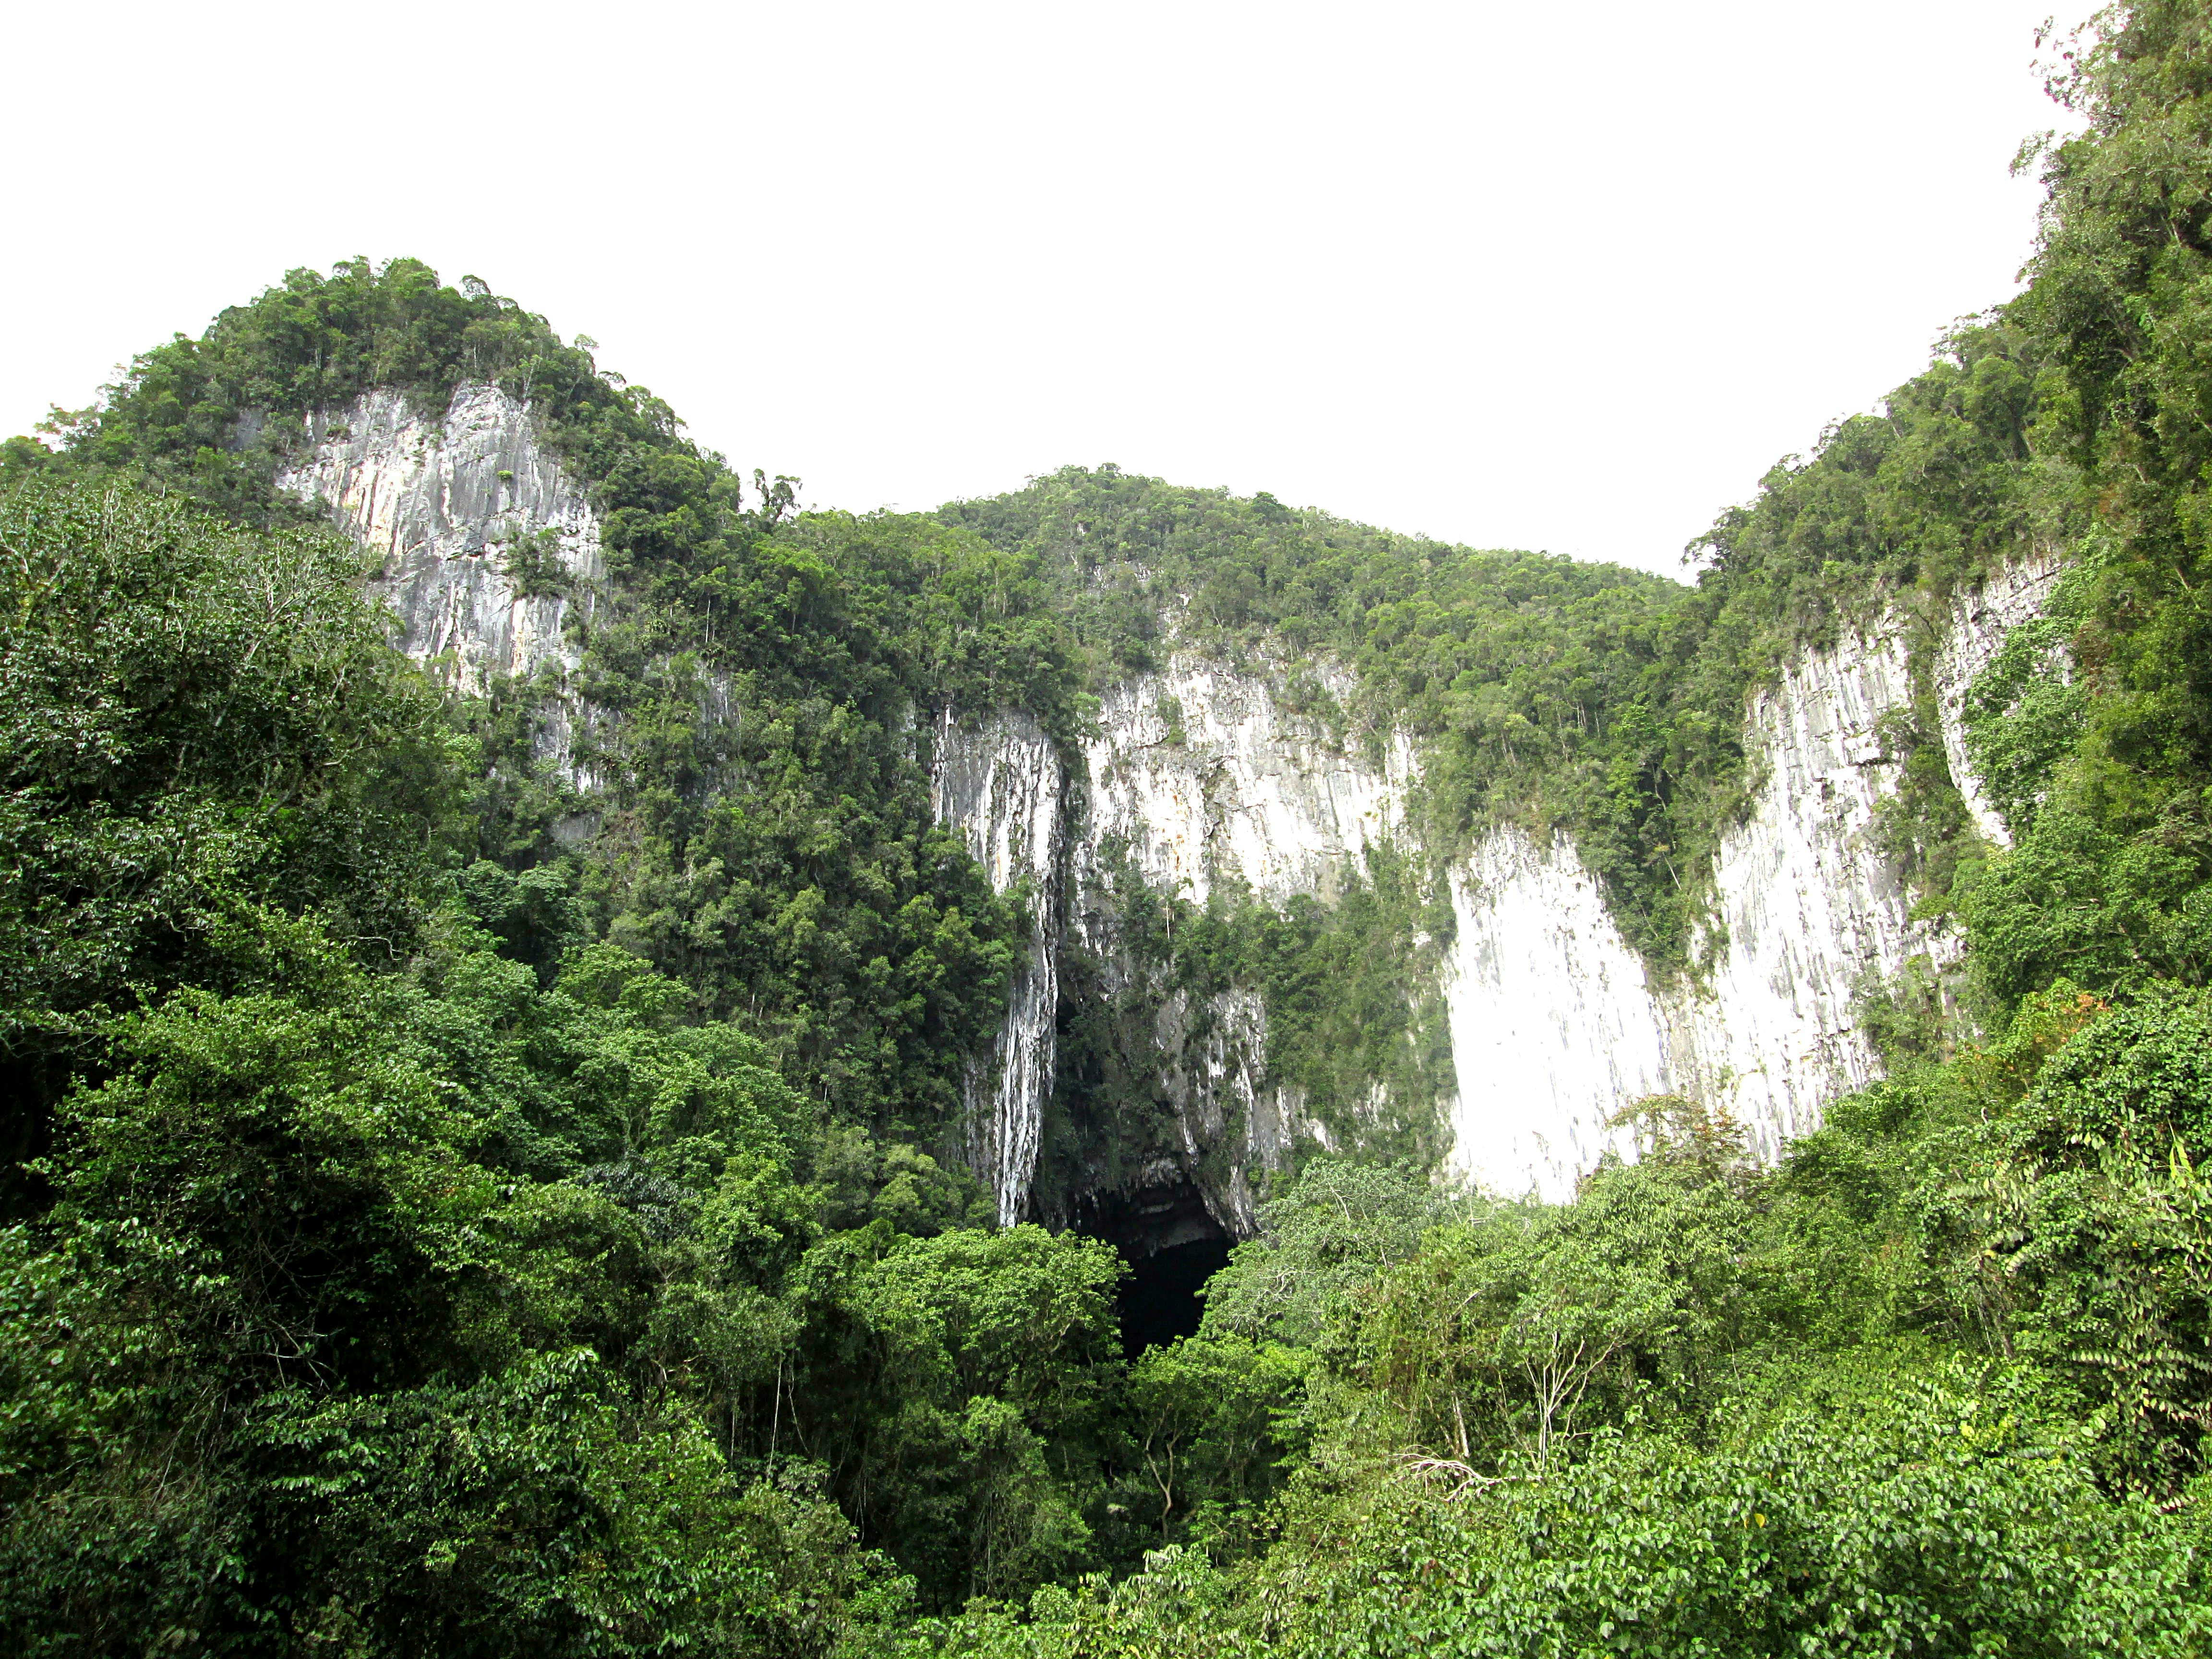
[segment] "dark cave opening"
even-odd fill
[[[1204,1238],[1136,1255],[1123,1251],[1131,1270],[1118,1295],[1117,1308],[1125,1357],[1133,1360],[1148,1348],[1198,1334],[1204,1308],[1199,1292],[1209,1279],[1228,1263],[1231,1246],[1225,1238]]]
[[[1212,1216],[1197,1188],[1184,1181],[1103,1195],[1093,1200],[1078,1223],[1078,1230],[1114,1244],[1130,1270],[1118,1293],[1116,1307],[1126,1357],[1133,1359],[1148,1348],[1197,1334],[1204,1309],[1199,1292],[1209,1279],[1229,1262],[1231,1237]]]

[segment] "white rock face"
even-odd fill
[[[1957,941],[1910,918],[1907,896],[1868,835],[1877,804],[1895,787],[1899,763],[1881,751],[1878,722],[1911,696],[1901,623],[1805,658],[1752,708],[1748,736],[1765,769],[1747,817],[1723,837],[1713,874],[1717,915],[1701,985],[1655,988],[1568,845],[1504,829],[1487,838],[1454,880],[1457,933],[1443,975],[1456,1072],[1454,1165],[1496,1189],[1562,1197],[1605,1152],[1630,1150],[1609,1117],[1639,1095],[1685,1092],[1729,1108],[1765,1154],[1816,1124],[1826,1102],[1875,1078],[1879,1061],[1856,1026],[1861,990],[1922,957],[1948,961]],[[1330,900],[1368,848],[1400,830],[1418,768],[1402,737],[1376,762],[1278,704],[1261,677],[1187,653],[1109,694],[1074,778],[1035,722],[1017,713],[936,732],[933,785],[937,815],[957,827],[999,891],[1025,888],[1031,931],[998,1036],[968,1078],[969,1154],[1009,1223],[1026,1215],[1054,1075],[1060,940],[1073,927],[1109,957],[1097,895],[1117,847],[1155,888],[1202,903],[1226,881],[1277,902],[1301,891]],[[282,487],[328,502],[338,524],[384,558],[377,586],[394,610],[401,648],[477,693],[495,679],[577,666],[564,632],[573,606],[591,607],[605,575],[598,523],[581,489],[538,445],[527,408],[492,386],[466,386],[438,420],[379,392],[325,419]],[[1161,1087],[1180,1117],[1182,1169],[1232,1232],[1254,1226],[1250,1180],[1320,1127],[1265,1076],[1267,1012],[1256,994],[1237,990],[1195,1010],[1169,996],[1157,1015]],[[1968,765],[1961,715],[1966,690],[2011,629],[2041,612],[2060,568],[2048,554],[2017,564],[1955,604],[1933,664],[1942,738],[1953,772],[1985,836],[2004,836]],[[500,549],[521,536],[538,536],[567,592],[525,598],[507,574]],[[591,713],[557,698],[546,708],[540,746],[565,764],[571,725]],[[1198,1182],[1199,1162],[1225,1152],[1231,1175]],[[1323,669],[1340,696],[1350,677]]]
[[[2056,550],[2044,549],[1994,575],[1982,588],[1954,599],[1949,626],[1935,655],[1934,675],[1944,747],[1951,773],[1984,836],[1999,847],[2009,845],[2009,836],[1974,773],[1965,742],[1964,704],[1973,679],[1985,668],[2012,629],[2039,617],[2047,606],[2064,563]]]
[[[1480,846],[1453,890],[1457,935],[1444,972],[1444,992],[1459,1090],[1452,1115],[1454,1167],[1493,1189],[1517,1196],[1533,1188],[1549,1200],[1571,1196],[1577,1177],[1609,1148],[1629,1152],[1627,1138],[1605,1123],[1620,1104],[1668,1088],[1667,1020],[1648,988],[1643,962],[1629,949],[1604,906],[1598,887],[1564,837],[1541,848],[1517,828],[1495,831]]]
[[[1871,836],[1875,808],[1896,787],[1904,757],[1886,755],[1876,726],[1884,715],[1911,702],[1904,641],[1897,634],[1878,634],[1808,657],[1753,704],[1750,741],[1769,769],[1748,818],[1723,837],[1714,874],[1724,945],[1712,968],[1710,993],[1683,992],[1674,1002],[1675,1089],[1727,1107],[1769,1158],[1784,1139],[1817,1127],[1825,1103],[1879,1077],[1880,1059],[1859,1029],[1857,1002],[1866,988],[1901,974],[1916,956],[1948,962],[1959,947],[1948,931],[1911,920],[1910,896]]]
[[[310,452],[278,477],[279,486],[305,499],[325,498],[337,524],[385,561],[374,586],[398,615],[400,647],[418,662],[448,661],[453,684],[480,695],[495,676],[523,677],[547,665],[572,670],[579,659],[562,635],[571,604],[590,605],[592,587],[605,578],[599,526],[581,489],[538,444],[528,409],[495,386],[464,385],[440,418],[413,410],[396,392],[374,391],[316,422]],[[504,568],[502,549],[517,538],[543,533],[549,560],[577,595],[521,596]]]
[[[1858,1026],[1862,992],[1904,973],[1917,957],[1940,967],[1955,959],[1960,943],[1945,927],[1914,921],[1896,871],[1871,840],[1876,806],[1896,788],[1902,760],[1884,752],[1878,728],[1885,714],[1909,705],[1911,691],[1902,622],[1805,658],[1753,704],[1747,738],[1766,769],[1747,818],[1723,836],[1714,870],[1717,927],[1698,944],[1709,963],[1704,984],[1654,988],[1566,842],[1539,850],[1518,830],[1497,831],[1479,848],[1455,894],[1459,930],[1444,980],[1458,1079],[1453,1162],[1460,1171],[1497,1190],[1562,1198],[1605,1151],[1630,1149],[1605,1121],[1641,1095],[1676,1091],[1726,1108],[1769,1159],[1786,1139],[1817,1127],[1826,1103],[1878,1078],[1881,1061]],[[1966,763],[1960,714],[1966,688],[2012,628],[2039,614],[2057,575],[2057,561],[2042,557],[2010,568],[1956,605],[1934,666],[1949,764],[1986,833],[2002,838]]]
[[[1337,748],[1320,725],[1279,708],[1264,681],[1204,659],[1178,656],[1163,671],[1116,686],[1102,702],[1097,737],[1085,746],[1089,782],[1085,848],[1090,853],[1117,840],[1152,886],[1203,904],[1219,879],[1238,878],[1263,896],[1278,900],[1300,891],[1333,899],[1344,873],[1370,843],[1399,824],[1414,769],[1410,745],[1400,738],[1380,767]],[[1177,741],[1171,711],[1179,710],[1181,735]]]
[[[976,1173],[995,1193],[1001,1224],[1011,1225],[1024,1218],[1039,1148],[1042,1115],[1053,1086],[1066,778],[1049,738],[1028,715],[1002,712],[977,730],[963,730],[946,713],[937,727],[932,780],[933,810],[939,820],[958,828],[997,892],[1026,884],[1031,938],[1012,980],[1007,1015],[989,1053],[971,1061],[965,1084],[969,1154]]]
[[[1409,745],[1399,741],[1380,769],[1338,749],[1322,726],[1280,708],[1263,680],[1201,659],[1178,657],[1164,671],[1119,686],[1103,701],[1097,736],[1085,746],[1087,781],[1065,779],[1045,734],[1023,714],[999,713],[972,732],[940,723],[933,792],[939,817],[959,828],[999,891],[1029,880],[1035,939],[1011,994],[1007,1023],[970,1083],[971,1155],[1010,1222],[1024,1213],[1053,1079],[1058,934],[1065,908],[1103,957],[1114,951],[1097,920],[1108,843],[1121,846],[1151,886],[1202,903],[1222,880],[1240,881],[1273,900],[1304,891],[1332,897],[1366,847],[1400,822],[1413,767]],[[1224,1228],[1247,1234],[1256,1225],[1249,1173],[1273,1166],[1310,1126],[1294,1093],[1265,1085],[1266,1012],[1257,995],[1239,991],[1212,999],[1202,1021],[1176,997],[1166,1000],[1158,1018],[1162,1088],[1179,1111],[1186,1174],[1240,1121],[1233,1171],[1226,1182],[1196,1182]]]

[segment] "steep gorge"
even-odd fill
[[[0,1647],[12,1652],[719,1653],[747,1659],[1000,1659],[1094,1653],[1945,1650],[2197,1654],[2212,1644],[2203,1550],[2212,1336],[2212,519],[2206,228],[2207,8],[2143,4],[2105,14],[2052,88],[2088,130],[2042,148],[2048,198],[2023,293],[1945,335],[1924,372],[1771,469],[1688,550],[1686,577],[1395,532],[1279,501],[1079,465],[921,513],[802,510],[797,482],[731,466],[658,399],[512,300],[404,258],[306,270],[138,356],[100,404],[0,445],[0,717],[9,728],[0,886]],[[1634,468],[1576,433],[1593,489],[1628,489]]]
[[[1267,1001],[1250,985],[1194,992],[1131,952],[1115,893],[1131,882],[1199,907],[1226,890],[1278,906],[1298,894],[1331,903],[1373,850],[1411,839],[1407,804],[1422,782],[1419,749],[1404,731],[1352,737],[1281,701],[1282,663],[1230,659],[1188,643],[1104,690],[1090,730],[1067,745],[1023,709],[938,709],[910,734],[930,772],[932,802],[1000,892],[1019,892],[1028,927],[1000,1031],[966,1066],[962,1149],[1008,1223],[1031,1217],[1122,1232],[1145,1249],[1250,1233],[1261,1182],[1303,1140],[1329,1146],[1332,1129],[1270,1066]],[[1878,1076],[1881,1062],[1860,1024],[1860,1001],[1921,961],[1940,970],[1959,951],[1943,924],[1916,920],[1902,873],[1874,835],[1876,809],[1897,790],[1901,757],[1885,750],[1885,726],[1914,701],[1910,619],[1894,612],[1799,658],[1753,702],[1745,737],[1757,780],[1747,811],[1720,839],[1688,973],[1656,975],[1627,944],[1570,837],[1502,823],[1446,866],[1452,937],[1405,940],[1410,997],[1430,978],[1449,1030],[1449,1078],[1435,1102],[1394,1099],[1378,1079],[1362,1110],[1377,1119],[1440,1119],[1452,1170],[1497,1190],[1563,1198],[1604,1152],[1633,1153],[1618,1109],[1644,1095],[1679,1093],[1729,1110],[1765,1157],[1818,1122],[1824,1103]],[[606,569],[588,496],[540,443],[526,406],[497,387],[464,384],[436,419],[381,390],[314,422],[280,487],[326,504],[338,525],[383,559],[374,582],[395,611],[400,647],[472,693],[501,677],[540,684],[539,751],[586,791],[592,780],[569,762],[571,736],[602,716],[578,691],[576,630],[605,600]],[[1946,756],[1984,835],[2004,836],[1967,767],[1962,712],[1967,688],[2011,628],[2039,614],[2058,567],[2050,556],[2014,565],[1953,602],[1926,660]],[[1060,1039],[1076,999],[1113,1003],[1156,1109],[1141,1126],[1087,1103]],[[1057,1121],[1070,1146],[1044,1186],[1039,1174]],[[1353,677],[1322,663],[1322,686],[1348,696]]]

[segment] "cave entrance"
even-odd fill
[[[1197,1334],[1204,1309],[1199,1292],[1211,1277],[1228,1263],[1231,1239],[1213,1218],[1194,1187],[1180,1182],[1103,1197],[1083,1231],[1115,1245],[1129,1268],[1116,1300],[1125,1357],[1133,1360],[1148,1348]]]
[[[1131,1272],[1120,1290],[1117,1304],[1125,1357],[1133,1360],[1151,1346],[1168,1345],[1178,1337],[1194,1336],[1199,1332],[1204,1305],[1199,1293],[1208,1279],[1228,1263],[1231,1246],[1224,1237],[1177,1244],[1128,1260]]]

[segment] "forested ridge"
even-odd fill
[[[0,1068],[7,1090],[0,1242],[0,1634],[22,1654],[811,1655],[2200,1653],[2212,1648],[2212,5],[2149,0],[2107,13],[2061,58],[2052,88],[2085,130],[2029,151],[2049,198],[2021,297],[1954,331],[1923,374],[1771,473],[1698,544],[1693,581],[1400,536],[1279,502],[1080,467],[930,514],[801,513],[793,481],[739,471],[690,441],[671,410],[514,303],[404,259],[307,271],[138,359],[100,404],[0,447]],[[1441,872],[1488,826],[1513,820],[1569,834],[1654,973],[1692,975],[1711,851],[1753,782],[1744,710],[1796,653],[1877,616],[1924,619],[2008,561],[2053,550],[2067,561],[2045,619],[2015,632],[1971,692],[1967,744],[2012,845],[1978,836],[1942,753],[1923,647],[1885,843],[1968,947],[1954,982],[1885,987],[1865,1007],[1889,1073],[1762,1167],[1725,1115],[1673,1096],[1628,1105],[1643,1156],[1601,1164],[1564,1206],[1451,1188],[1424,1125],[1303,1148],[1206,1295],[1199,1334],[1130,1354],[1116,1322],[1121,1257],[1080,1232],[1001,1225],[962,1160],[960,1068],[994,1030],[1029,922],[933,816],[917,730],[1018,707],[1072,753],[1107,686],[1178,651],[1237,660],[1349,747],[1410,732],[1425,762],[1408,844],[1376,855],[1336,904],[1128,891],[1123,927],[1160,985],[1266,988],[1270,1065],[1341,1127],[1376,1077],[1418,1095],[1439,1038],[1407,979],[1451,921]],[[475,698],[394,652],[356,548],[275,481],[318,419],[379,387],[432,410],[475,381],[520,397],[605,525],[605,591],[574,613],[580,771],[549,765],[532,735],[557,685],[502,681]],[[1111,1072],[1113,1008],[1103,993],[1063,1032],[1063,1063],[1106,1091],[1082,1157],[1139,1158],[1148,1097]],[[503,554],[518,586],[567,580],[520,545]]]

